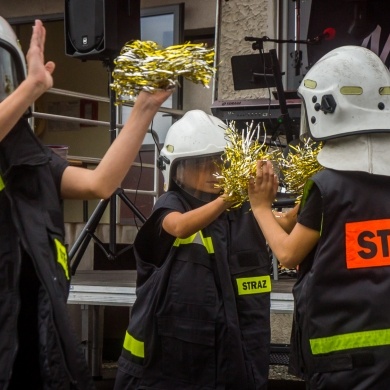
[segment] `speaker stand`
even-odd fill
[[[126,205],[143,224],[147,219],[142,213],[131,201],[126,195],[123,189],[118,188],[109,199],[101,199],[97,206],[70,250],[68,255],[71,266],[72,275],[74,275],[89,244],[92,238],[96,242],[105,254],[108,260],[114,260],[120,255],[131,248],[131,244],[118,252],[116,246],[116,205],[117,197],[123,201]],[[110,205],[109,212],[109,239],[108,252],[105,248],[101,240],[95,234],[96,229],[108,205]],[[110,94],[109,93],[110,109],[110,144],[112,144],[116,138],[117,130],[117,115],[115,103],[116,101],[116,93],[109,87]],[[109,86],[111,85],[112,81],[113,61],[107,60],[106,64],[109,74]]]

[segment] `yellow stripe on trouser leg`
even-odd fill
[[[54,239],[56,249],[57,253],[57,262],[61,265],[64,270],[65,275],[67,280],[71,280],[70,279],[68,264],[68,260],[67,251],[65,247],[58,239]]]
[[[346,350],[350,349],[381,346],[390,345],[390,329],[381,329],[383,330],[378,330],[357,332],[314,339],[310,339],[311,350],[314,355]]]

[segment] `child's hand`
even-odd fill
[[[141,91],[136,100],[135,105],[142,107],[146,109],[158,110],[163,103],[171,96],[175,89],[170,89],[168,90],[157,90],[153,93],[144,91]]]
[[[33,32],[30,43],[30,46],[26,56],[27,62],[27,69],[28,71],[27,80],[31,81],[35,87],[33,93],[36,94],[35,98],[39,97],[43,93],[47,90],[52,87],[53,83],[52,75],[54,71],[55,65],[53,61],[44,62],[44,50],[46,35],[46,31],[41,21],[37,19],[33,28]]]
[[[230,209],[230,208],[234,207],[235,203],[234,201],[231,201],[227,193],[222,193],[219,198],[223,200],[226,206],[226,209]]]
[[[274,173],[272,163],[269,161],[257,161],[257,169],[256,178],[250,181],[248,189],[248,194],[251,206],[252,209],[267,208],[271,208],[273,203],[275,199],[278,186],[278,181],[277,177]]]

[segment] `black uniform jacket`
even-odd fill
[[[300,265],[298,280],[293,290],[296,305],[293,341],[294,356],[292,360],[296,373],[300,372],[310,385],[310,389],[346,389],[351,390],[384,389],[390,388],[390,307],[389,303],[390,291],[390,204],[389,200],[390,188],[390,177],[370,174],[363,172],[345,172],[325,169],[314,176],[306,185],[306,190],[313,185],[318,186],[322,199],[322,218],[321,237],[315,249]]]
[[[154,258],[148,258],[148,254],[157,254],[164,249],[152,240],[159,213],[169,210],[183,212],[191,208],[177,192],[169,192],[158,199],[152,216],[141,229],[135,241],[138,274],[137,295],[125,341],[118,372],[117,389],[125,388],[126,374],[138,378],[138,384],[133,388],[164,389],[227,389],[258,390],[266,388],[268,375],[270,332],[270,261],[264,239],[247,204],[242,209],[225,212],[206,228],[185,239],[173,238],[162,263]]]
[[[88,389],[93,388],[88,369],[70,322],[66,305],[70,281],[67,253],[64,243],[64,224],[61,200],[50,167],[50,160],[52,152],[41,145],[32,132],[29,125],[25,119],[21,119],[11,132],[0,142],[0,325],[0,388],[6,389],[12,375],[14,363],[18,350],[18,317],[21,305],[20,292],[27,287],[20,278],[22,261],[32,263],[31,269],[35,271],[29,277],[38,279],[39,287],[37,294],[37,311],[30,324],[19,324],[23,332],[27,332],[37,329],[39,340],[39,365],[44,386],[48,389]]]

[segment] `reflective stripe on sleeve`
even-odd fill
[[[175,239],[173,246],[177,247],[181,245],[192,244],[198,244],[203,245],[209,254],[213,254],[214,250],[212,241],[211,237],[204,237],[201,231],[198,232],[184,239],[178,238]]]
[[[144,358],[144,342],[140,341],[136,339],[126,331],[125,339],[124,342],[123,347],[133,355],[142,358]]]
[[[0,191],[2,191],[5,187],[5,185],[1,175],[0,176]]]

